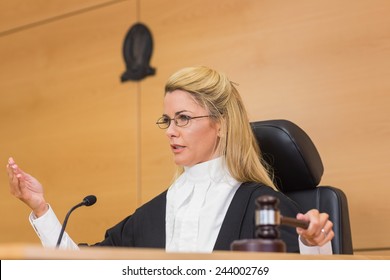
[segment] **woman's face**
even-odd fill
[[[169,127],[165,130],[169,140],[170,146],[174,156],[174,160],[177,165],[190,167],[190,166],[210,160],[219,156],[216,150],[219,138],[219,134],[220,124],[216,123],[209,117],[201,117],[203,118],[190,119],[188,124],[184,127],[180,127],[172,120]],[[182,120],[186,116],[190,117],[207,116],[209,115],[208,111],[197,103],[193,97],[187,92],[180,90],[176,90],[166,94],[164,100],[164,116],[171,119],[181,117]]]

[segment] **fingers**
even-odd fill
[[[29,175],[20,169],[13,159],[14,158],[9,158],[7,167],[7,171],[9,179],[10,190],[11,194],[18,198],[21,198],[25,196],[25,191],[30,187],[31,183],[31,179]]]
[[[333,225],[333,223],[332,222],[328,220],[325,224],[321,230],[321,232],[323,236],[323,240],[319,242],[318,246],[322,246],[326,243],[332,240],[334,236]]]
[[[333,227],[333,223],[329,219],[329,215],[326,213],[320,213],[315,209],[309,211],[305,214],[298,214],[297,219],[305,220],[310,222],[308,229],[306,230],[297,227],[297,233],[301,236],[301,240],[307,245],[312,246],[321,246],[328,242],[332,240],[334,236]]]
[[[10,190],[11,194],[12,194],[17,197],[19,197],[21,193],[21,188],[20,179],[22,178],[22,174],[20,169],[18,167],[13,159],[14,158],[9,158],[7,166],[7,171],[9,180]]]
[[[7,168],[9,176],[12,174],[12,176],[15,176],[19,178],[22,176],[22,172],[16,164],[13,158],[9,158]]]

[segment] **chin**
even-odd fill
[[[178,158],[174,158],[176,159],[174,161],[176,165],[186,167],[190,167],[196,164],[197,163],[193,163],[187,160]]]

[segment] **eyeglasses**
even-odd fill
[[[173,120],[176,126],[180,127],[184,127],[188,125],[190,121],[190,120],[199,118],[210,117],[210,115],[206,115],[202,116],[191,117],[187,115],[182,114],[178,114],[173,118],[172,119],[167,116],[165,115],[158,119],[156,123],[161,129],[167,129],[170,125],[172,120]]]

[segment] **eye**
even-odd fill
[[[165,126],[169,126],[170,122],[170,118],[168,116],[162,115],[164,116],[160,117],[156,123],[156,124],[164,126],[167,125]]]
[[[190,119],[191,121],[191,117],[187,115],[183,114],[178,114],[180,115],[176,115],[178,116],[176,117],[179,122],[185,123],[189,121]]]
[[[160,120],[161,123],[169,123],[170,122],[170,118],[167,116],[165,115],[161,117]]]

